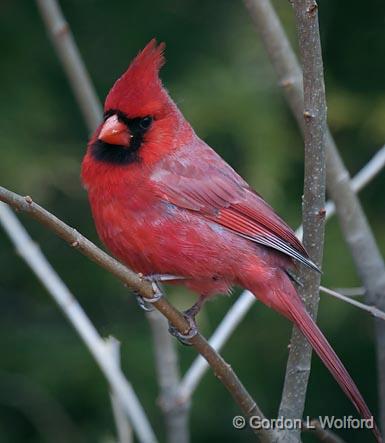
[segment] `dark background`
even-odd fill
[[[167,65],[161,70],[164,83],[199,135],[217,150],[263,195],[294,228],[300,223],[303,170],[303,149],[301,137],[276,84],[275,76],[241,1],[190,0],[140,1],[65,0],[61,3],[101,100],[136,53],[153,37],[166,42]],[[83,344],[41,285],[17,255],[7,237],[0,230],[0,441],[6,443],[51,441],[110,442],[115,432],[106,382]],[[79,168],[89,134],[33,1],[3,0],[0,5],[1,96],[0,113],[0,184],[33,198],[98,244],[86,197],[79,181]],[[355,174],[385,142],[385,3],[381,0],[328,1],[320,1],[320,17],[328,102],[329,123],[350,173]],[[123,368],[143,403],[158,434],[163,438],[162,420],[156,404],[157,388],[149,327],[130,293],[116,280],[33,221],[21,215],[21,219],[104,337],[112,334],[122,341]],[[271,310],[256,303],[222,352],[268,416],[275,417],[278,408],[286,362],[290,325]],[[322,295],[319,323],[355,379],[369,405],[377,412],[373,326],[368,314]],[[233,430],[230,420],[239,410],[221,384],[208,372],[194,395],[192,407],[191,423],[192,441],[254,442],[251,432]],[[357,414],[318,359],[314,358],[305,416]],[[327,224],[323,281],[325,286],[348,287],[360,284],[335,218]],[[385,174],[380,175],[359,195],[380,245],[384,251],[384,198]],[[218,297],[207,305],[199,320],[203,334],[210,334],[236,298]],[[293,14],[288,1],[275,2],[294,44]],[[181,308],[189,306],[194,299],[179,288],[169,291],[171,301]],[[183,372],[197,355],[193,349],[178,346]],[[370,441],[369,432],[340,432],[350,442]],[[50,435],[50,425],[57,432],[54,441]]]

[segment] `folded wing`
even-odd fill
[[[190,159],[188,146],[180,150],[176,155],[168,157],[157,167],[151,178],[156,191],[161,198],[179,207],[198,212],[206,218],[253,242],[275,249],[291,257],[312,269],[319,271],[318,267],[311,261],[305,249],[292,230],[256,192],[220,157],[206,145],[194,147],[194,164]]]

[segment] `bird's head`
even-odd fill
[[[119,165],[142,162],[147,165],[154,162],[166,153],[176,148],[175,143],[179,136],[185,137],[192,132],[189,126],[163,86],[159,76],[159,71],[164,62],[164,43],[158,44],[154,38],[147,45],[130,64],[127,70],[115,83],[106,98],[104,108],[104,120],[97,129],[89,144],[88,154],[97,162]]]

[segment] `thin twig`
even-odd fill
[[[153,285],[107,254],[82,235],[33,201],[29,196],[23,197],[0,186],[0,199],[17,210],[22,211],[38,221],[68,243],[74,248],[106,270],[147,299],[153,299],[155,295]],[[197,333],[190,341],[192,346],[208,361],[214,373],[227,389],[246,417],[256,416],[264,417],[262,411],[247,391],[231,367],[209,344],[201,334]],[[190,325],[181,313],[167,301],[165,297],[161,297],[158,301],[151,302],[153,306],[162,313],[175,328],[182,334],[187,334],[190,330]],[[273,440],[275,432],[271,430],[261,429],[253,429],[263,442],[269,442]]]
[[[370,181],[374,179],[379,172],[385,167],[385,144],[377,152],[361,170],[352,178],[350,183],[353,190],[356,193],[363,189]],[[330,200],[325,203],[326,219],[327,220],[335,214],[335,204]],[[299,239],[302,239],[303,231],[302,224],[297,230],[296,234]]]
[[[119,397],[119,393],[111,390],[110,396],[114,418],[118,437],[118,443],[133,443],[132,429],[122,404]],[[105,345],[116,365],[120,367],[121,362],[120,355],[120,343],[114,336],[109,336],[105,341]]]
[[[154,310],[146,313],[152,332],[153,336],[155,359],[158,383],[160,390],[159,405],[162,411],[164,417],[166,429],[166,441],[169,443],[189,443],[189,428],[188,424],[189,416],[190,401],[181,402],[177,396],[180,377],[177,355],[175,348],[175,342],[168,330],[168,321],[158,311]]]
[[[335,288],[335,292],[336,291],[345,296],[350,297],[355,297],[362,296],[366,294],[366,291],[364,287],[351,287],[349,288]]]
[[[366,298],[367,302],[385,311],[385,265],[373,235],[359,201],[350,184],[350,176],[340,156],[335,143],[329,130],[327,130],[326,138],[327,156],[326,178],[328,191],[336,206],[337,213],[344,237],[351,251],[356,268],[367,291]],[[304,129],[303,112],[303,99],[301,83],[300,67],[277,15],[274,10],[269,0],[245,0],[246,5],[261,37],[263,43],[277,74],[285,96],[301,129]],[[375,319],[376,333],[377,370],[379,380],[380,422],[385,429],[385,324]]]
[[[299,46],[303,67],[304,109],[303,107],[305,156],[303,210],[303,224],[304,228],[303,243],[315,263],[321,264],[322,260],[324,235],[324,213],[326,179],[325,168],[326,158],[325,151],[326,105],[322,57],[318,20],[317,5],[314,0],[293,0]],[[283,391],[278,415],[291,419],[301,418],[303,413],[309,376],[311,367],[311,346],[298,329],[294,326],[292,335]],[[303,269],[301,273],[303,286],[300,293],[307,309],[314,319],[317,315],[319,299],[320,274]],[[300,430],[289,430],[284,433],[283,442],[300,441]]]
[[[90,132],[94,130],[102,120],[102,115],[101,106],[79,51],[75,42],[69,26],[63,15],[57,0],[36,0],[38,6],[46,27],[59,58],[67,75],[82,113],[86,121]]]
[[[357,301],[348,296],[346,296],[336,291],[330,289],[320,285],[319,289],[323,292],[341,300],[347,303],[357,307],[368,312],[373,316],[380,319],[385,320],[385,312],[379,309],[374,306],[369,306],[363,303]]]
[[[49,263],[38,247],[30,237],[17,218],[7,205],[0,202],[0,222],[15,246],[18,253],[33,271],[61,309],[81,338],[87,347],[114,391],[119,397],[121,403],[130,420],[140,442],[145,443],[153,443],[157,441],[154,433],[132,387],[127,381],[107,350],[105,344],[77,301]]]

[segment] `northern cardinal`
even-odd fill
[[[97,231],[101,239],[114,255],[134,270],[145,275],[176,275],[174,283],[183,284],[200,295],[200,302],[217,293],[226,293],[234,285],[241,285],[256,295],[259,300],[291,320],[301,331],[362,416],[369,419],[372,415],[358,389],[340,360],[305,308],[290,277],[296,261],[314,270],[318,270],[293,231],[273,210],[219,155],[197,136],[163,86],[158,72],[164,62],[164,44],[157,45],[154,38],[134,59],[127,70],[116,82],[107,96],[104,107],[104,120],[96,130],[89,143],[82,165],[82,180],[87,190]],[[378,442],[382,440],[376,426],[373,430]]]

